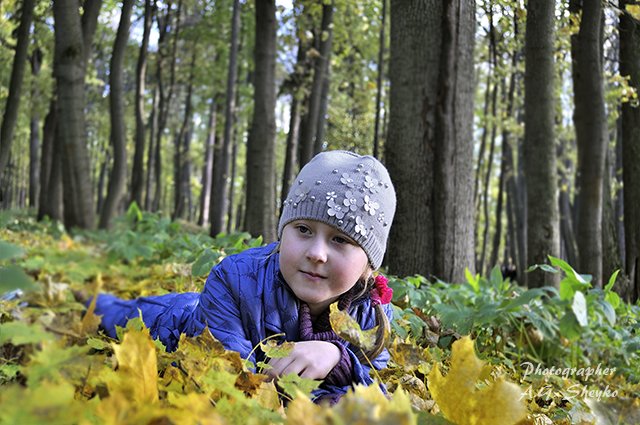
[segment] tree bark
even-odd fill
[[[175,19],[172,15],[172,6],[171,2],[167,3],[167,13],[163,16],[157,14],[157,18],[159,30],[158,49],[158,57],[156,71],[156,77],[159,88],[159,95],[157,112],[158,118],[156,130],[156,134],[154,160],[154,172],[155,188],[151,211],[158,211],[162,203],[163,194],[162,169],[162,136],[166,127],[175,85],[176,54],[177,50],[177,42],[180,31],[181,20],[182,0],[178,0]],[[163,65],[167,55],[165,51],[168,43],[167,38],[169,35],[173,35],[173,43],[171,46],[170,67],[168,87],[165,87],[165,82],[163,78]],[[173,29],[170,34],[169,28]]]
[[[53,99],[50,106],[49,112],[45,118],[43,126],[43,137],[41,154],[40,183],[41,188],[37,218],[41,220],[46,216],[54,220],[62,220],[62,189],[60,156],[55,152],[61,152],[61,148],[55,149],[56,107]]]
[[[185,101],[183,122],[175,142],[174,199],[174,208],[173,219],[182,218],[189,218],[191,209],[190,207],[191,191],[190,183],[191,173],[190,148],[192,132],[192,124],[193,114],[192,99],[195,67],[197,52],[197,42],[194,42],[193,49],[188,86]]]
[[[156,170],[155,163],[155,144],[156,130],[158,126],[158,100],[160,95],[159,86],[157,83],[153,92],[152,109],[149,120],[150,125],[149,132],[149,144],[147,152],[147,162],[146,183],[144,209],[147,210],[152,210],[153,206],[153,202],[152,193],[155,193],[154,187],[154,178]]]
[[[602,287],[602,218],[603,180],[605,159],[606,141],[604,137],[606,125],[604,105],[602,66],[602,50],[600,34],[602,9],[601,0],[582,0],[582,16],[578,36],[572,36],[573,73],[575,106],[574,121],[578,151],[578,170],[576,180],[578,204],[576,231],[579,253],[579,272],[593,275],[592,284],[597,287]]]
[[[136,70],[135,112],[136,123],[134,155],[131,176],[131,197],[130,201],[135,202],[142,207],[142,197],[144,185],[144,163],[145,137],[144,102],[145,85],[147,61],[147,53],[153,17],[153,8],[151,0],[145,0],[143,31],[143,35],[140,47]]]
[[[95,219],[95,213],[85,132],[84,99],[84,83],[86,64],[84,51],[90,47],[85,45],[77,3],[69,0],[56,0],[53,5],[55,25],[55,63],[54,67],[57,84],[57,96],[58,120],[66,124],[57,126],[56,137],[60,137],[64,152],[63,156],[63,180],[64,222],[68,228],[75,226],[83,228],[93,228]]]
[[[13,62],[9,86],[9,90],[3,116],[2,124],[0,127],[0,182],[2,181],[4,172],[9,160],[14,131],[17,121],[22,89],[22,83],[26,65],[29,42],[29,36],[33,15],[35,0],[23,0],[20,22],[17,32],[17,40],[16,49]],[[0,200],[2,197],[1,188],[5,186],[0,183]]]
[[[558,198],[554,125],[555,102],[553,93],[555,76],[553,54],[554,32],[554,10],[555,2],[551,0],[528,1],[525,41],[525,123],[524,166],[526,183],[527,227],[527,266],[548,263],[547,255],[559,256],[559,231]],[[557,275],[538,270],[525,274],[527,287],[536,287],[558,284]]]
[[[629,302],[636,302],[640,297],[640,211],[637,206],[640,205],[640,158],[640,107],[627,102],[622,104],[622,139],[624,218],[625,236],[625,257],[626,273],[630,280],[631,289],[625,297]],[[630,78],[629,83],[636,91],[640,93],[640,53],[638,49],[640,42],[640,25],[626,12],[620,16],[620,74]],[[631,0],[623,0],[620,5],[623,9],[627,4],[631,4]]]
[[[382,85],[384,70],[385,35],[386,17],[386,8],[387,0],[382,0],[381,19],[379,37],[378,65],[376,85],[377,83],[376,91],[374,128],[373,153],[373,157],[380,158],[380,138],[379,134],[381,109]]]
[[[247,189],[246,200],[247,201],[244,229],[254,236],[262,235],[265,242],[276,241],[275,216],[275,202],[273,189],[275,185],[275,111],[276,103],[275,76],[276,54],[276,33],[277,25],[275,0],[255,0],[256,9],[255,16],[256,22],[254,60],[255,64],[254,79],[254,104],[252,124],[247,143],[246,176]]]
[[[40,97],[40,91],[37,80],[40,72],[42,61],[42,52],[39,48],[35,48],[30,58],[33,79],[32,83],[31,94],[32,104],[30,122],[30,149],[29,172],[29,206],[37,209],[40,195],[40,168],[41,168],[39,155],[40,143],[40,116],[39,109],[35,106],[37,101]]]
[[[330,3],[322,5],[322,21],[320,31],[318,35],[319,39],[319,54],[314,61],[314,70],[311,91],[309,98],[309,105],[306,114],[307,119],[301,130],[299,145],[300,155],[300,164],[301,168],[305,164],[318,152],[316,140],[321,107],[323,86],[325,76],[328,69],[328,63],[331,52],[332,36],[332,25],[334,9],[333,0]]]
[[[398,275],[421,274],[427,276],[435,276],[448,281],[463,281],[466,266],[473,272],[473,216],[472,151],[473,71],[474,1],[433,1],[410,4],[406,2],[391,0],[390,112],[387,147],[385,157],[397,194],[397,210],[389,241],[389,272]]]
[[[209,211],[211,192],[211,185],[214,156],[214,148],[216,141],[216,135],[218,108],[217,95],[211,100],[208,123],[208,131],[205,143],[205,157],[202,174],[202,188],[200,200],[200,212],[198,221],[198,225],[203,226],[209,217]]]
[[[239,0],[233,0],[232,23],[231,42],[230,42],[225,111],[225,123],[223,140],[219,147],[217,145],[214,155],[214,172],[212,182],[212,189],[210,213],[211,215],[210,219],[211,225],[210,234],[213,238],[225,228],[225,217],[227,209],[226,195],[228,190],[228,185],[227,181],[229,169],[231,141],[231,137],[235,111],[235,86],[237,75],[238,43],[239,39],[238,35],[240,27],[240,5]]]
[[[113,167],[110,174],[108,192],[100,218],[100,228],[108,229],[119,207],[126,183],[127,154],[126,149],[126,131],[124,115],[123,70],[123,64],[126,47],[129,36],[129,30],[134,0],[123,0],[120,21],[117,32],[111,60],[109,77],[110,91],[111,141],[113,152]]]

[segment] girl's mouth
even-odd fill
[[[304,274],[313,279],[323,279],[326,277],[319,274],[313,273],[314,272],[300,271]]]

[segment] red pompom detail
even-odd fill
[[[370,293],[371,300],[373,305],[383,304],[387,304],[391,302],[393,295],[393,290],[387,285],[388,279],[381,275],[375,276],[375,285],[372,289]]]

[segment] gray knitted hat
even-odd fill
[[[396,208],[396,198],[395,191],[387,170],[377,159],[371,156],[363,156],[347,151],[328,151],[317,155],[303,167],[293,184],[284,203],[283,209],[278,228],[278,237],[281,238],[284,226],[292,221],[300,219],[312,219],[331,225],[346,234],[362,247],[374,269],[380,268],[386,248],[387,239]]]

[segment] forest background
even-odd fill
[[[3,209],[31,207],[38,216],[61,220],[69,228],[107,228],[134,200],[141,208],[207,227],[211,235],[242,230],[273,241],[279,208],[296,172],[314,153],[326,149],[347,149],[380,157],[388,167],[398,194],[398,207],[385,265],[391,273],[403,276],[417,274],[446,281],[464,281],[464,268],[484,274],[496,265],[529,287],[558,284],[557,276],[539,271],[524,273],[530,265],[548,263],[547,255],[559,256],[591,276],[596,287],[617,269],[622,270],[616,290],[628,301],[638,300],[639,285],[637,269],[640,244],[639,189],[640,135],[637,90],[640,83],[638,4],[634,1],[452,1],[296,1],[291,4],[271,1],[86,1],[80,6],[71,0],[49,2],[4,0],[0,5],[0,99],[2,106],[0,166]]]
[[[313,418],[318,423],[374,422],[439,424],[640,423],[640,315],[639,296],[640,202],[640,42],[638,1],[462,0],[198,1],[74,1],[0,0],[0,8],[0,332],[0,423],[299,423]],[[116,341],[98,331],[99,318],[76,298],[101,289],[124,298],[201,290],[210,268],[227,255],[273,240],[279,209],[297,171],[314,153],[326,149],[348,149],[380,158],[388,167],[399,198],[384,268],[394,292],[389,366],[374,377],[394,395],[390,402],[375,385],[349,393],[333,410],[314,405],[308,394],[319,383],[292,376],[273,385],[207,335],[183,339],[172,354],[152,342],[142,322],[133,320]],[[331,325],[345,339],[364,345],[368,336],[336,311]],[[265,341],[257,347],[271,357],[283,355],[283,348]],[[576,372],[597,365],[601,371],[587,377]],[[530,374],[528,363],[541,369]]]

